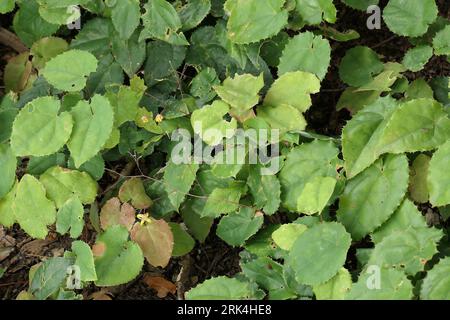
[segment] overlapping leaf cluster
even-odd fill
[[[347,86],[336,105],[337,109],[348,109],[353,115],[343,129],[341,137],[324,137],[309,130],[305,114],[313,105],[311,96],[321,91],[321,84],[329,72],[333,43],[358,39],[356,30],[339,31],[332,26],[338,19],[337,1],[327,0],[63,0],[9,0],[0,2],[0,13],[15,15],[11,28],[30,50],[11,58],[3,73],[6,93],[0,104],[0,224],[8,228],[17,223],[30,237],[43,239],[53,232],[73,238],[72,248],[61,257],[49,258],[31,269],[29,290],[20,294],[21,299],[80,299],[79,290],[93,281],[98,287],[121,285],[139,276],[145,262],[164,269],[172,258],[189,254],[197,242],[205,242],[215,221],[217,235],[231,246],[241,247],[241,273],[232,278],[220,277],[209,279],[187,292],[186,299],[450,299],[448,223],[450,200],[450,111],[449,77],[409,80],[406,74],[421,71],[433,56],[450,56],[450,22],[439,15],[435,0],[390,0],[382,13],[388,29],[397,35],[410,37],[411,47],[400,62],[388,61],[368,46],[354,45],[348,50],[339,65],[339,77]],[[233,163],[224,165],[220,160],[229,150],[215,153],[209,163],[179,163],[171,159],[177,147],[172,135],[180,130],[198,136],[203,147],[228,146],[241,129],[279,130],[277,141],[266,137],[264,148],[280,145],[280,154],[275,160],[278,169],[267,175],[267,164]],[[342,0],[342,4],[360,11],[379,1]],[[77,287],[67,287],[68,268],[79,273]],[[72,38],[65,24],[74,24],[81,17],[81,28]],[[268,224],[272,215],[288,217],[289,224]],[[98,234],[94,243],[79,241],[84,231]],[[232,145],[232,149],[249,156],[249,143]],[[429,215],[438,215],[440,223],[430,224]],[[356,249],[357,266],[349,262]],[[215,129],[217,136],[204,134],[209,129]],[[429,208],[425,218],[421,209]]]

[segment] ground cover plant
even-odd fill
[[[0,0],[0,76],[2,80],[0,110],[0,298],[5,299],[35,300],[116,299],[280,299],[350,299],[450,299],[450,83],[450,2],[441,0]]]

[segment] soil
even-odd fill
[[[348,111],[343,110],[338,112],[335,107],[339,98],[345,87],[338,75],[338,68],[340,61],[348,49],[357,45],[369,46],[385,57],[385,61],[401,61],[405,53],[411,46],[407,39],[395,35],[383,24],[381,30],[368,30],[366,26],[367,14],[347,7],[336,1],[339,12],[339,19],[336,25],[341,32],[352,28],[361,34],[361,38],[350,42],[332,42],[332,60],[329,72],[323,83],[321,92],[313,97],[313,106],[307,114],[309,127],[319,133],[334,136],[339,136],[344,125],[350,118]],[[129,284],[102,291],[102,298],[148,300],[159,300],[157,293],[142,281],[146,275],[159,275],[174,283],[181,282],[180,293],[211,277],[223,275],[231,276],[240,272],[239,261],[240,249],[230,247],[217,237],[213,229],[204,244],[198,244],[190,254],[184,257],[172,259],[169,266],[163,270],[146,265],[140,277]],[[40,262],[42,258],[62,255],[65,249],[70,249],[70,239],[51,233],[46,241],[42,242],[30,238],[16,226],[6,231],[0,227],[0,242],[9,240],[12,251],[6,259],[0,262],[0,267],[7,267],[6,273],[0,280],[0,299],[15,299],[19,292],[28,288],[28,274],[30,267]],[[407,78],[411,80],[420,77],[430,79],[439,76],[450,76],[450,65],[445,58],[435,57],[419,73],[406,73]],[[15,54],[9,47],[0,47],[0,80],[7,60]],[[446,0],[437,0],[441,15],[450,19],[450,2]],[[95,232],[87,227],[82,239],[91,244],[95,237]],[[86,299],[100,290],[92,286],[85,289],[82,293]],[[9,27],[12,16],[2,17],[1,25]],[[170,294],[162,299],[175,299],[183,297],[179,294]],[[270,219],[285,221],[286,217],[281,214]],[[354,250],[349,258],[350,265],[354,267]],[[381,0],[381,7],[385,6],[388,0]],[[106,179],[103,187],[112,183]],[[363,241],[359,246],[366,247],[367,243]],[[0,87],[0,94],[4,87]]]

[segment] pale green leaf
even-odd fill
[[[345,296],[352,286],[352,279],[350,274],[347,269],[341,268],[337,274],[331,279],[323,284],[314,286],[313,289],[317,300],[344,300]]]
[[[84,101],[80,101],[71,111],[74,122],[73,132],[71,138],[67,144],[76,167],[78,168],[86,162],[93,158],[101,150],[108,140],[113,128],[114,116],[112,107],[107,99],[99,95],[95,95],[90,102]]]
[[[89,52],[78,50],[70,50],[58,55],[47,62],[45,67],[41,72],[48,82],[56,88],[63,91],[75,92],[83,89],[86,85],[87,77],[97,69],[98,63],[97,59]]]
[[[336,178],[328,177],[316,177],[305,184],[304,188],[299,197],[297,201],[297,212],[299,212],[310,215],[317,213],[321,213],[328,203],[334,192],[337,182]]]
[[[148,209],[153,203],[149,196],[146,193],[142,180],[139,178],[131,178],[124,183],[119,190],[119,197],[122,202],[131,202],[134,208],[139,209]]]
[[[231,41],[238,44],[246,44],[260,41],[275,35],[287,24],[288,18],[288,13],[283,7],[285,0],[227,0],[224,6],[230,17],[227,24],[228,34]]]
[[[280,226],[277,230],[272,233],[272,238],[276,245],[282,249],[288,251],[290,251],[295,242],[298,238],[300,236],[309,228],[303,224],[291,223],[289,224],[285,224]]]
[[[448,168],[449,163],[450,159],[450,142],[447,142],[439,148],[433,156],[429,164],[428,183],[428,188],[430,195],[430,199],[431,203],[435,206],[444,206],[450,204],[450,190],[449,186],[450,178],[450,174]]]
[[[84,226],[84,209],[82,204],[78,197],[73,196],[58,210],[56,222],[56,228],[57,232],[63,235],[70,231],[70,237],[74,239],[80,237]]]
[[[61,208],[66,202],[75,195],[84,204],[90,204],[94,202],[97,195],[98,185],[87,173],[74,170],[71,170],[60,167],[53,167],[40,176],[40,181],[45,187],[48,197],[55,202],[57,208]]]
[[[265,105],[273,106],[284,105],[289,105],[294,107],[303,113],[307,111],[312,104],[310,95],[320,92],[320,81],[315,75],[307,72],[298,71],[296,72],[289,72],[284,74],[275,81],[270,88],[265,97],[264,102]]]
[[[126,228],[122,226],[115,226],[110,228],[104,233],[98,236],[96,243],[92,249],[94,257],[95,267],[98,279],[95,283],[98,286],[114,286],[127,283],[137,277],[143,267],[144,259],[142,251],[136,243],[128,240],[129,234]]]
[[[333,3],[333,0],[296,0],[296,9],[299,14],[303,20],[308,24],[313,25],[320,24],[324,20],[330,23],[336,22],[336,16],[337,12],[336,8]]]
[[[383,17],[386,24],[391,31],[399,35],[411,37],[417,37],[426,33],[429,27],[437,18],[438,10],[435,0],[390,0],[383,12]]]
[[[436,55],[450,55],[450,25],[447,25],[443,30],[439,31],[433,39],[433,44],[434,50]]]
[[[332,142],[317,140],[311,143],[304,144],[291,150],[287,157],[285,164],[279,176],[282,188],[282,197],[283,205],[289,210],[293,212],[297,212],[298,200],[304,190],[307,183],[312,181],[318,177],[324,177],[337,178],[340,161],[338,158],[339,151]]]
[[[428,174],[429,166],[431,158],[425,154],[419,154],[415,159],[410,169],[410,175],[409,194],[412,200],[418,203],[425,203],[429,201],[428,178]]]
[[[17,187],[14,203],[15,218],[20,225],[22,229],[32,237],[44,240],[48,233],[48,229],[47,226],[52,225],[56,219],[56,212],[54,204],[46,196],[46,191],[43,185],[37,179],[30,175],[25,175],[22,178]]]
[[[325,222],[313,226],[300,235],[294,243],[290,251],[287,263],[295,270],[296,279],[299,283],[307,285],[318,285],[326,282],[335,276],[344,264],[346,259],[347,253],[351,243],[351,238],[342,225],[334,222]]]
[[[297,71],[302,71],[315,74],[320,80],[323,80],[328,70],[331,58],[331,48],[328,40],[324,39],[320,36],[316,36],[311,32],[307,31],[296,36],[290,39],[285,48],[280,59],[280,63],[278,67],[278,75],[280,76],[288,72]]]
[[[217,145],[225,138],[232,138],[237,127],[237,122],[234,118],[229,121],[224,120],[222,117],[230,111],[229,105],[222,101],[215,101],[210,105],[204,106],[204,107],[193,112],[191,118],[191,123],[195,133],[201,137],[203,141],[209,145]]]
[[[93,254],[89,245],[82,241],[76,241],[72,243],[72,251],[76,258],[74,265],[80,267],[80,275],[81,281],[87,282],[88,281],[97,281],[97,275],[95,269]]]
[[[186,293],[186,300],[239,300],[248,299],[251,294],[249,283],[240,281],[236,279],[225,277],[219,277],[215,278],[212,278],[198,285]]]
[[[429,271],[423,282],[420,294],[421,299],[426,300],[450,300],[450,279],[448,276],[450,272],[450,258],[448,257],[443,259]]]
[[[60,106],[60,102],[52,97],[40,97],[27,104],[19,113],[14,121],[11,139],[11,147],[16,156],[43,156],[52,154],[60,150],[68,140],[72,132],[73,122],[71,115],[66,112],[59,114]]]
[[[405,67],[410,71],[417,72],[423,69],[433,55],[433,49],[427,45],[419,46],[408,50],[404,57],[402,62]]]
[[[174,208],[178,210],[180,206],[184,201],[186,196],[189,192],[192,186],[195,181],[197,172],[199,168],[199,164],[177,164],[170,160],[164,172],[164,187],[170,201]]]
[[[227,78],[221,86],[214,87],[214,89],[220,98],[231,106],[231,114],[237,117],[243,116],[246,113],[259,102],[259,92],[264,86],[264,79],[262,74],[257,77],[247,74],[243,75],[235,75],[234,78]]]
[[[16,174],[17,160],[9,146],[4,144],[0,144],[0,174],[1,178],[0,183],[0,199],[1,199],[10,192],[15,182],[16,178]]]
[[[111,16],[113,24],[120,37],[123,39],[129,39],[140,23],[141,14],[140,13],[140,4],[139,0],[120,0],[115,2],[115,6],[111,9]]]

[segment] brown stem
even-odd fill
[[[0,27],[0,43],[12,48],[13,49],[19,53],[21,53],[25,52],[29,50],[27,46],[13,33],[4,28]]]

